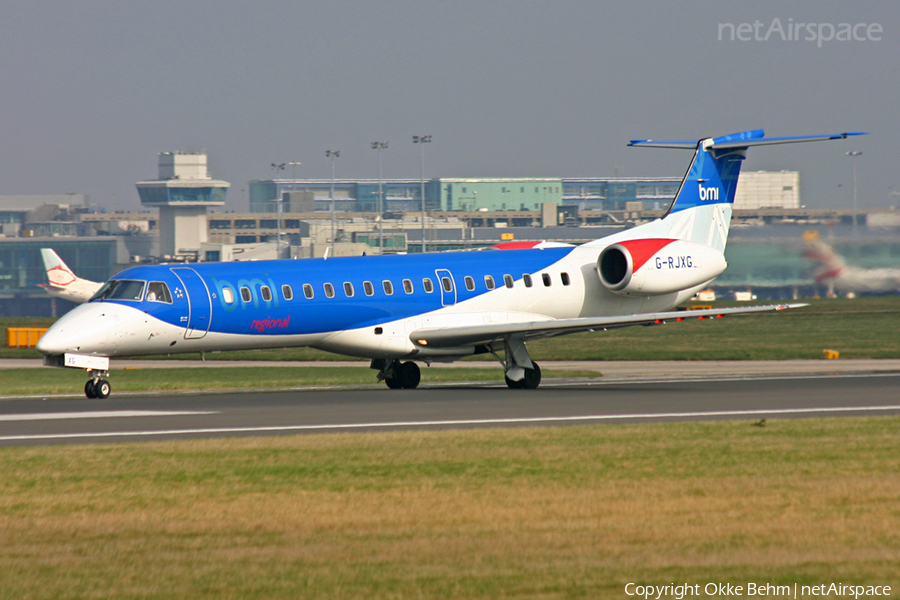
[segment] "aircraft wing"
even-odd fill
[[[453,347],[489,344],[510,337],[516,337],[526,340],[550,337],[586,331],[601,331],[639,325],[656,325],[671,321],[682,321],[691,319],[720,318],[725,316],[779,311],[807,306],[807,304],[781,304],[773,305],[649,313],[622,316],[579,318],[499,324],[491,324],[457,327],[424,328],[413,331],[409,337],[414,344],[431,348]]]

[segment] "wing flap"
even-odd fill
[[[720,317],[735,315],[778,311],[806,306],[806,304],[781,304],[775,305],[682,311],[672,311],[622,316],[579,318],[499,324],[489,324],[459,327],[423,328],[410,333],[409,338],[416,345],[431,348],[453,347],[488,344],[512,336],[522,337],[526,340],[596,330],[606,330],[631,326],[660,324],[667,321],[677,321],[695,318]]]

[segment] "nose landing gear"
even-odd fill
[[[111,394],[111,387],[109,383],[105,378],[109,376],[109,357],[93,355],[82,355],[71,353],[57,355],[45,354],[43,358],[43,365],[54,367],[84,369],[90,378],[84,386],[84,391],[87,398],[92,399],[105,399]]]
[[[104,399],[110,396],[111,390],[111,386],[109,382],[101,377],[108,376],[108,373],[104,371],[88,371],[91,375],[92,379],[88,380],[85,385],[84,390],[86,397],[90,399]]]

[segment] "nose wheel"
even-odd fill
[[[84,390],[86,397],[90,399],[104,399],[110,396],[111,390],[111,384],[106,380],[101,378],[103,374],[99,372],[95,377],[87,381],[85,385]]]

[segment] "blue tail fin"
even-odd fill
[[[741,164],[746,157],[746,150],[752,146],[791,143],[835,139],[844,139],[852,135],[864,135],[858,132],[810,136],[765,138],[763,130],[754,130],[700,140],[631,140],[629,146],[688,149],[694,150],[694,157],[671,206],[662,220],[670,222],[673,237],[707,244],[724,250]],[[691,218],[681,218],[689,214]]]
[[[762,138],[764,133],[761,129],[697,142],[695,148],[695,156],[681,184],[667,215],[672,213],[705,205],[722,203],[733,204],[742,161],[746,158],[747,147],[716,150],[714,145],[718,142]]]

